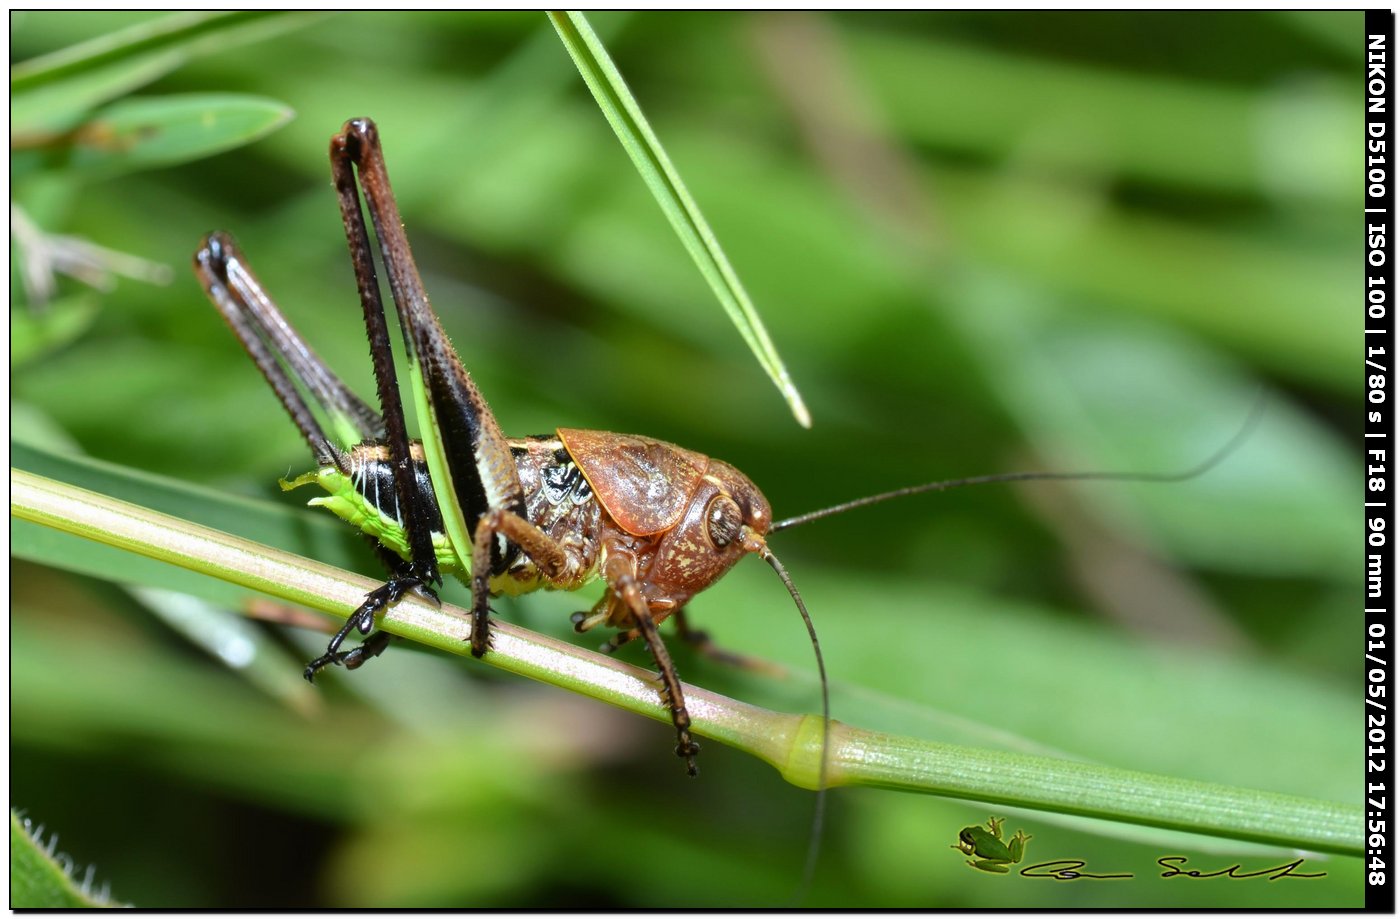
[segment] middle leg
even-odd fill
[[[471,566],[472,609],[471,650],[474,657],[481,657],[490,649],[489,618],[490,579],[493,573],[493,547],[499,536],[519,547],[549,580],[558,581],[568,569],[569,555],[559,543],[538,527],[512,511],[498,508],[486,513],[478,520],[472,543]]]

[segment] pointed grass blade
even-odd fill
[[[695,263],[758,360],[783,395],[796,419],[805,427],[811,427],[810,414],[791,379],[751,301],[713,233],[603,45],[581,12],[549,12],[552,22],[603,113]]]
[[[118,98],[173,71],[195,56],[258,40],[311,22],[325,14],[318,13],[271,11],[181,13],[149,21],[13,65],[11,69],[11,146],[25,147],[43,143],[80,123],[84,115],[100,104]]]

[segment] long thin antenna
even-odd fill
[[[970,485],[1022,481],[1057,480],[1108,480],[1142,482],[1179,482],[1204,474],[1228,456],[1247,438],[1259,421],[1265,406],[1265,394],[1261,393],[1243,424],[1230,440],[1204,461],[1186,471],[1174,473],[1086,472],[1077,473],[1031,472],[1000,473],[926,483],[865,497],[779,521],[772,525],[769,532],[776,532],[855,509],[898,498]]]
[[[829,744],[830,706],[828,683],[822,652],[813,623],[802,599],[786,569],[765,544],[761,553],[763,558],[775,571],[785,584],[799,611],[811,639],[820,679],[822,711],[822,742],[818,773],[818,786],[811,834],[801,881],[795,900],[800,901],[805,896],[813,881],[820,850],[821,836],[824,822],[827,790],[827,764]]]

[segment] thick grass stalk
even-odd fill
[[[1320,852],[1362,855],[1362,810],[1356,806],[1036,756],[945,744],[870,731],[833,721],[827,771],[828,785],[868,785],[1139,824]],[[345,619],[377,583],[364,577],[110,497],[11,468],[11,515],[212,576]],[[494,623],[494,647],[484,662],[665,722],[670,720],[651,672],[505,622]],[[790,782],[809,789],[817,785],[823,730],[821,717],[780,713],[750,705],[686,684],[685,691],[695,733],[746,751],[774,765]],[[469,612],[446,604],[438,608],[410,596],[385,614],[380,624],[387,631],[454,654],[469,654]]]

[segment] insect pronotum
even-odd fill
[[[694,776],[698,746],[692,737],[682,684],[657,626],[674,617],[681,636],[715,651],[686,621],[683,607],[746,555],[759,555],[781,576],[808,628],[821,678],[823,717],[829,717],[825,670],[816,634],[800,595],[766,541],[773,532],[881,501],[963,485],[1036,479],[1179,481],[1199,474],[1227,455],[1246,434],[1259,410],[1224,448],[1194,469],[1177,474],[1095,473],[1008,473],[911,486],[775,522],[766,498],[746,476],[725,462],[652,438],[567,428],[534,437],[507,438],[445,335],[428,301],[394,200],[375,124],[365,118],[348,121],[329,145],[332,169],[371,348],[381,411],[366,405],[318,358],[266,294],[231,237],[211,232],[194,255],[195,270],[208,294],[275,392],[313,452],[316,468],[287,485],[318,484],[327,494],[313,499],[368,535],[391,577],[370,594],[304,671],[308,680],[331,664],[355,669],[384,650],[391,636],[374,630],[374,616],[412,590],[434,601],[444,571],[464,576],[472,590],[471,654],[481,658],[491,648],[489,598],[544,588],[571,590],[601,576],[607,589],[590,611],[572,617],[578,632],[604,625],[617,630],[605,651],[641,637],[654,658],[677,739],[676,751]],[[400,324],[423,441],[410,440],[362,200],[370,216]],[[311,397],[344,447],[330,439],[302,392]],[[354,630],[368,637],[348,651],[341,646]],[[826,750],[818,779],[825,786]]]

